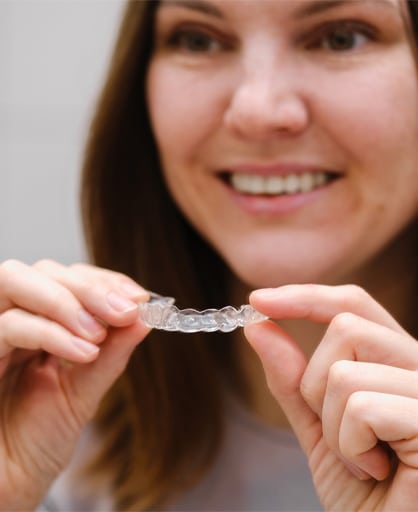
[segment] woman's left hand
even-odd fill
[[[257,290],[251,294],[250,301],[254,308],[274,319],[305,319],[329,324],[326,333],[309,361],[295,342],[285,331],[271,320],[245,327],[245,334],[262,361],[270,389],[285,413],[307,456],[318,495],[326,510],[372,511],[394,511],[417,510],[418,504],[418,343],[394,319],[388,312],[363,290],[355,286],[290,285],[275,289]]]

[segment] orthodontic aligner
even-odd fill
[[[190,308],[181,310],[174,305],[175,299],[171,297],[166,297],[150,292],[150,301],[139,303],[139,309],[141,317],[146,325],[150,327],[167,331],[179,331],[184,333],[205,332],[213,332],[217,331],[230,332],[239,327],[242,327],[248,324],[266,320],[268,317],[258,312],[248,304],[244,305],[237,309],[231,306],[227,306],[220,309],[207,309],[200,311]]]

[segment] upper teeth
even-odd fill
[[[231,185],[237,190],[244,193],[253,194],[267,194],[271,195],[282,194],[292,194],[302,192],[308,192],[322,185],[327,182],[328,178],[326,172],[308,173],[300,174],[291,174],[284,176],[263,176],[250,174],[234,173],[231,176]]]

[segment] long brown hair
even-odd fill
[[[153,17],[158,1],[129,1],[125,12],[107,78],[92,125],[85,158],[82,183],[82,211],[86,236],[91,258],[95,264],[128,274],[146,288],[175,297],[179,306],[200,308],[224,306],[227,302],[227,283],[229,272],[217,255],[191,227],[175,206],[163,182],[157,151],[149,123],[144,88],[144,79],[152,48]],[[243,380],[235,358],[232,342],[227,335],[218,336],[201,334],[184,336],[154,331],[135,351],[125,372],[103,401],[95,422],[103,447],[98,457],[90,467],[90,475],[104,475],[110,480],[117,510],[155,509],[163,506],[171,496],[193,484],[211,464],[221,440],[223,415],[221,385],[228,375],[243,390]],[[411,1],[409,5],[415,42],[418,36],[418,3]]]
[[[175,297],[179,307],[219,307],[226,304],[226,270],[221,260],[188,224],[175,206],[162,181],[158,156],[150,129],[144,91],[144,78],[152,47],[153,15],[157,2],[131,1],[127,6],[107,78],[92,125],[85,158],[82,183],[82,211],[86,236],[91,258],[97,265],[119,271],[131,276],[145,288]],[[103,402],[95,421],[99,435],[103,440],[103,450],[91,468],[91,473],[100,473],[112,478],[113,494],[118,510],[159,508],[177,490],[192,484],[210,464],[220,442],[222,429],[222,395],[220,391],[220,378],[239,376],[228,335],[199,334],[184,336],[156,331],[150,334],[133,355],[125,372]]]

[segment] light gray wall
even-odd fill
[[[96,97],[109,59],[123,5],[123,0],[0,0],[0,259],[17,258],[29,263],[45,257],[68,263],[85,259],[78,209],[78,185],[80,162],[88,124]]]

